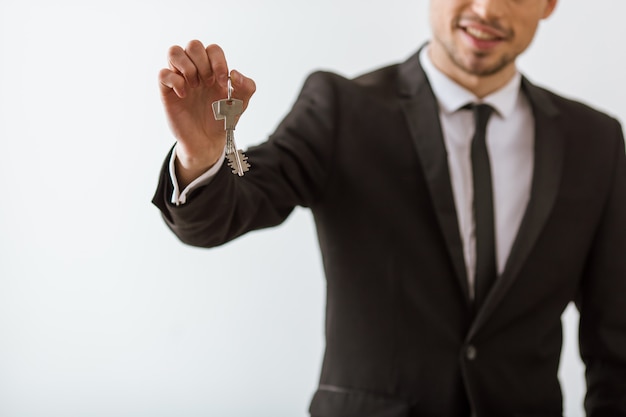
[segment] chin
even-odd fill
[[[486,56],[482,57],[474,53],[469,53],[470,56],[460,60],[453,59],[458,68],[470,75],[482,77],[490,76],[499,73],[507,68],[512,63],[506,56],[496,57]]]

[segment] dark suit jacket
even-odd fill
[[[165,164],[154,200],[174,233],[187,244],[206,247],[219,245],[248,231],[280,224],[297,205],[310,207],[315,218],[327,281],[326,349],[320,383],[310,408],[312,416],[333,417],[469,416],[470,406],[476,416],[561,416],[562,400],[557,373],[562,342],[561,315],[570,300],[576,300],[581,314],[580,345],[587,372],[588,391],[585,405],[589,416],[626,416],[626,163],[623,134],[619,122],[584,105],[557,96],[523,79],[523,90],[532,105],[536,124],[535,164],[531,198],[505,270],[480,310],[473,314],[436,101],[416,55],[403,64],[387,67],[352,80],[321,71],[310,76],[292,110],[265,144],[247,150],[252,170],[240,179],[224,165],[211,184],[192,192],[187,204],[177,207],[168,203],[172,189]]]

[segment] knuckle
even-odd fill
[[[204,47],[201,41],[200,41],[196,39],[195,40],[191,40],[188,44],[186,49],[189,51],[197,52],[205,50],[204,49]]]
[[[165,81],[169,78],[171,71],[165,68],[164,68],[160,70],[158,74],[158,79],[161,81]]]
[[[210,53],[218,53],[223,52],[221,47],[219,45],[215,44],[209,44],[206,48],[206,50]]]
[[[181,47],[177,45],[173,45],[175,46],[171,46],[168,50],[168,57],[172,58],[179,57],[181,54],[183,52]]]

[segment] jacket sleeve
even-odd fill
[[[225,163],[210,183],[192,191],[184,205],[176,206],[170,202],[172,186],[165,163],[162,169],[159,184],[152,201],[161,211],[166,223],[179,239],[192,246],[211,247],[225,243],[249,231],[273,226],[283,222],[296,206],[312,206],[322,193],[331,171],[335,138],[335,122],[336,114],[334,74],[318,72],[308,77],[292,109],[267,142],[246,150],[251,169],[243,178],[232,174]]]
[[[615,122],[616,136],[614,151],[612,184],[607,198],[603,215],[593,242],[583,278],[577,303],[580,313],[580,327],[579,336],[581,356],[586,366],[587,393],[585,405],[588,417],[619,416],[626,416],[626,160],[623,134],[619,123]]]

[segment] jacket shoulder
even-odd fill
[[[374,70],[359,74],[353,77],[347,77],[338,73],[330,71],[319,70],[312,73],[308,76],[305,85],[313,84],[319,87],[322,84],[337,86],[339,88],[350,88],[376,91],[377,90],[383,91],[387,89],[395,91],[395,85],[397,84],[399,63],[378,68]]]
[[[547,88],[533,84],[525,79],[523,85],[526,92],[533,103],[542,105],[548,103],[557,113],[571,121],[573,124],[602,125],[608,125],[613,126],[620,123],[615,117],[591,105],[580,100],[565,96]]]

